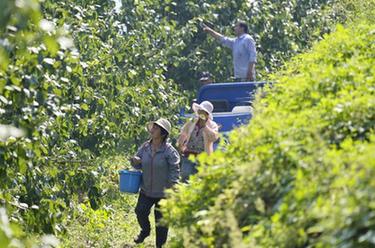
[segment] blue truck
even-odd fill
[[[256,90],[260,87],[262,87],[267,83],[263,82],[236,82],[234,83],[215,83],[206,85],[201,87],[198,92],[197,99],[194,101],[199,104],[204,101],[209,101],[214,105],[213,117],[215,122],[221,125],[220,132],[224,134],[241,125],[248,123],[252,116],[252,108],[251,106],[255,96]],[[182,112],[182,117],[191,117],[191,114],[186,114]]]

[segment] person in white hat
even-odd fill
[[[141,228],[139,235],[133,241],[138,244],[143,242],[150,234],[151,228],[149,218],[150,210],[154,205],[154,213],[156,225],[156,247],[161,247],[166,243],[168,231],[168,227],[164,226],[159,223],[162,217],[159,207],[159,201],[165,197],[165,189],[170,188],[178,182],[179,178],[179,170],[180,156],[176,149],[168,142],[168,137],[171,131],[171,123],[167,120],[162,118],[154,122],[150,122],[147,126],[151,139],[142,145],[134,157],[130,159],[134,168],[142,170],[142,176],[141,189],[135,211],[136,213],[138,222]]]
[[[204,101],[200,104],[193,103],[192,108],[195,114],[195,118],[193,118],[186,123],[183,127],[179,137],[177,141],[177,146],[182,155],[181,178],[181,182],[186,182],[191,174],[195,174],[197,171],[196,167],[198,165],[187,158],[191,155],[197,155],[203,152],[210,154],[213,152],[213,143],[218,139],[219,135],[218,131],[219,127],[213,120],[212,111],[213,113],[213,106],[211,102],[207,101]]]

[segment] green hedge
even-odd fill
[[[176,122],[178,110],[186,101],[179,85],[190,87],[194,85],[198,70],[209,70],[218,75],[217,79],[226,79],[230,74],[230,51],[222,52],[215,42],[198,29],[198,23],[203,19],[223,28],[222,32],[230,34],[230,26],[238,17],[248,21],[260,44],[259,69],[266,74],[267,70],[277,67],[287,58],[311,45],[312,40],[319,39],[323,33],[330,31],[331,24],[344,19],[336,13],[347,13],[336,9],[336,1],[322,0],[280,3],[276,1],[222,1],[144,1],[122,0],[123,8],[118,12],[113,11],[114,2],[106,0],[40,0],[21,1],[8,0],[0,2],[0,53],[0,127],[11,126],[24,130],[24,137],[7,139],[0,131],[0,201],[13,222],[20,224],[22,230],[28,232],[64,234],[66,221],[72,218],[77,203],[85,203],[96,209],[103,206],[103,197],[109,186],[100,183],[111,174],[114,167],[103,164],[95,157],[113,153],[130,153],[146,138],[145,123],[160,116],[167,116]],[[217,173],[222,176],[222,186],[229,180],[224,174],[234,175],[229,167],[228,172],[218,169]],[[218,186],[211,184],[201,184],[209,188]]]
[[[273,76],[273,87],[258,95],[255,105],[255,114],[249,125],[232,132],[229,145],[224,152],[215,152],[210,158],[204,155],[200,157],[201,168],[188,186],[179,186],[163,204],[166,219],[176,230],[175,247],[279,247],[371,247],[375,245],[375,139],[374,131],[375,125],[375,24],[367,21],[357,21],[347,27],[337,26],[336,31],[314,46],[311,52],[297,56],[280,72]]]
[[[63,233],[65,229],[64,221],[71,218],[75,210],[70,206],[83,202],[88,203],[94,209],[102,207],[102,196],[107,189],[100,184],[102,178],[108,174],[111,168],[103,166],[96,157],[107,153],[131,153],[147,137],[145,122],[167,115],[174,122],[177,118],[178,110],[185,100],[177,85],[164,77],[166,56],[160,46],[152,42],[164,27],[148,20],[136,22],[141,25],[145,22],[150,25],[125,36],[120,31],[119,15],[113,11],[114,2],[105,0],[59,1],[22,1],[8,0],[0,3],[0,38],[0,205],[6,208],[13,221],[19,223],[25,232],[50,233]],[[22,129],[24,136],[16,139],[3,132],[6,127]],[[147,13],[141,13],[138,18],[147,17]],[[153,53],[145,59],[146,51]]]

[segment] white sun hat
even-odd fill
[[[168,120],[164,118],[161,118],[156,121],[149,122],[147,125],[147,129],[149,132],[152,128],[154,124],[156,124],[162,128],[170,134],[171,130],[171,124]]]
[[[195,103],[193,103],[192,107],[193,111],[197,114],[198,110],[202,110],[208,113],[210,119],[212,120],[213,118],[212,113],[214,108],[211,102],[207,101],[203,101],[203,102],[199,104]]]

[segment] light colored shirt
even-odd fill
[[[256,55],[257,56],[256,52],[256,48],[254,39],[248,34],[244,34],[239,37],[235,38],[224,37],[220,40],[221,44],[231,49],[232,50],[233,58],[234,74],[235,78],[246,79],[249,67],[249,63],[257,63]],[[254,65],[253,76],[255,79],[255,67]]]

